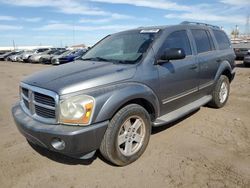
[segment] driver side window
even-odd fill
[[[163,50],[171,48],[182,48],[185,52],[186,56],[191,55],[192,55],[191,47],[190,44],[188,36],[186,31],[184,30],[180,31],[178,31],[174,32],[169,35],[168,36],[165,41],[162,48]]]

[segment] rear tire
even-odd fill
[[[230,90],[230,83],[228,77],[224,75],[221,75],[215,86],[215,87],[212,93],[212,99],[209,103],[208,105],[215,108],[222,108],[226,103],[228,99]]]
[[[250,64],[245,62],[243,62],[244,66],[246,67],[250,67]]]
[[[100,151],[104,158],[114,164],[118,166],[124,166],[129,164],[133,162],[139,158],[144,152],[148,144],[151,133],[151,122],[150,117],[148,113],[144,108],[139,105],[135,104],[130,104],[119,110],[111,120],[109,124],[101,144]]]

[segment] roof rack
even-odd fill
[[[222,29],[218,26],[212,25],[204,23],[197,22],[193,22],[185,21],[183,22],[182,22],[179,24],[190,25],[188,24],[192,25],[190,24],[197,25],[201,25],[214,28],[218,29]]]

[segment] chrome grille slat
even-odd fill
[[[34,104],[37,106],[39,106],[47,109],[54,110],[55,110],[55,107],[53,107],[48,105],[42,104],[44,103],[39,103],[35,101],[34,100]]]
[[[29,109],[29,102],[27,100],[23,100],[24,104],[27,109]]]
[[[35,106],[35,110],[37,115],[42,116],[45,118],[55,118],[55,111],[53,110],[47,109],[39,106]]]
[[[21,83],[21,96],[20,94],[21,100],[21,105],[25,112],[31,116],[35,119],[39,120],[46,123],[54,124],[58,123],[57,118],[58,120],[57,113],[57,106],[59,99],[58,95],[55,93],[51,91]]]
[[[55,101],[52,97],[48,96],[35,92],[34,93],[34,98],[36,102],[48,105],[49,106],[53,106],[54,108],[55,104]]]
[[[29,101],[28,96],[24,95],[26,94],[21,93],[22,96],[25,100]]]
[[[24,88],[22,88],[22,94],[27,97],[28,97],[28,89]]]

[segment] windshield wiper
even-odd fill
[[[90,58],[82,58],[81,60],[85,61],[89,60],[96,61],[103,61],[107,62],[110,60],[100,57],[94,57]]]

